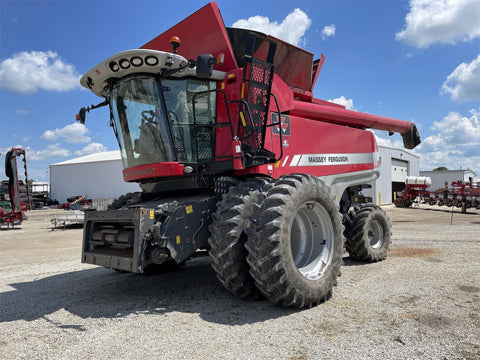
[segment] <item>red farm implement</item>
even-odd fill
[[[8,227],[21,224],[23,220],[28,219],[24,212],[24,211],[29,209],[30,199],[26,161],[25,150],[21,148],[12,148],[7,153],[5,159],[5,172],[8,179],[8,201],[3,201],[4,206],[0,207],[0,225],[6,224]],[[22,185],[18,175],[18,170],[17,157],[22,157],[22,161],[24,162],[25,178],[24,188]],[[22,195],[22,188],[26,189],[26,200]]]
[[[415,202],[424,201],[430,205],[434,205],[461,208],[464,214],[468,208],[475,208],[480,209],[480,186],[473,183],[465,182],[452,182],[450,187],[446,187],[445,189],[427,190],[431,184],[430,178],[426,177],[408,177],[406,180],[406,187],[397,197],[394,203],[398,207],[409,207]]]

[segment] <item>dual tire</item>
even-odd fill
[[[224,287],[232,293],[243,298],[255,298],[259,296],[259,292],[249,271],[249,266],[246,259],[248,254],[245,246],[248,237],[247,233],[252,230],[250,219],[255,207],[264,200],[266,188],[270,185],[269,179],[263,178],[253,178],[233,186],[222,196],[222,200],[217,205],[217,210],[213,215],[213,221],[210,227],[211,236],[208,241],[211,248],[209,252],[212,262],[212,266],[216,273],[217,277]]]
[[[328,299],[331,295],[339,274],[343,252],[343,227],[338,207],[324,183],[316,177],[302,174],[295,174],[280,178],[268,193],[260,208],[254,236],[250,237],[246,245],[248,252],[247,260],[251,268],[250,272],[258,289],[271,301],[286,307],[312,307]]]
[[[244,297],[254,296],[259,292],[268,299],[280,305],[290,307],[311,307],[326,300],[330,297],[340,271],[344,240],[343,233],[344,229],[338,207],[326,185],[316,177],[302,174],[294,174],[279,178],[273,186],[247,183],[238,186],[225,195],[220,203],[211,228],[212,234],[210,238],[212,265],[223,285],[234,294]]]

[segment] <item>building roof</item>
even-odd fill
[[[86,163],[98,162],[113,161],[117,161],[121,160],[121,155],[119,150],[110,151],[102,152],[86,155],[50,165],[51,166],[55,166],[75,164]]]
[[[380,148],[390,149],[393,150],[397,150],[405,153],[417,158],[419,158],[421,157],[417,154],[411,151],[409,151],[403,148],[391,146],[377,144],[377,146],[379,149],[380,151]]]
[[[466,169],[461,169],[443,170],[421,170],[421,172],[426,173],[444,174],[447,173],[461,173],[465,174],[466,173],[470,173],[474,175],[475,176],[477,176],[477,174],[475,171],[468,168]]]

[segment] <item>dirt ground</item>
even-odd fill
[[[52,229],[51,217],[62,210],[37,210],[28,213],[29,219],[14,229],[0,229],[0,352],[5,359],[69,358],[130,359],[230,359],[480,359],[480,210],[469,209],[465,215],[460,210],[421,204],[419,208],[399,209],[392,206],[383,207],[391,219],[393,233],[391,250],[386,260],[378,263],[365,264],[354,261],[345,254],[342,274],[331,300],[314,308],[300,310],[284,309],[265,301],[245,301],[235,297],[222,288],[210,266],[208,258],[199,258],[191,261],[177,271],[149,276],[126,274],[80,263],[82,229],[78,227]]]

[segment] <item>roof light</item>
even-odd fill
[[[143,65],[143,60],[142,58],[138,56],[135,56],[130,59],[131,64],[135,67],[139,67],[139,66]]]
[[[120,67],[123,69],[128,69],[130,66],[130,62],[128,61],[129,60],[124,58],[119,60]]]
[[[179,37],[176,36],[172,36],[170,39],[170,43],[173,48],[173,53],[175,54],[177,53],[176,49],[180,46],[181,42]]]
[[[109,67],[112,72],[117,72],[119,69],[119,65],[115,62],[113,61],[109,63]]]
[[[154,56],[150,55],[150,56],[145,57],[145,63],[150,66],[154,66],[158,64],[158,58]]]

